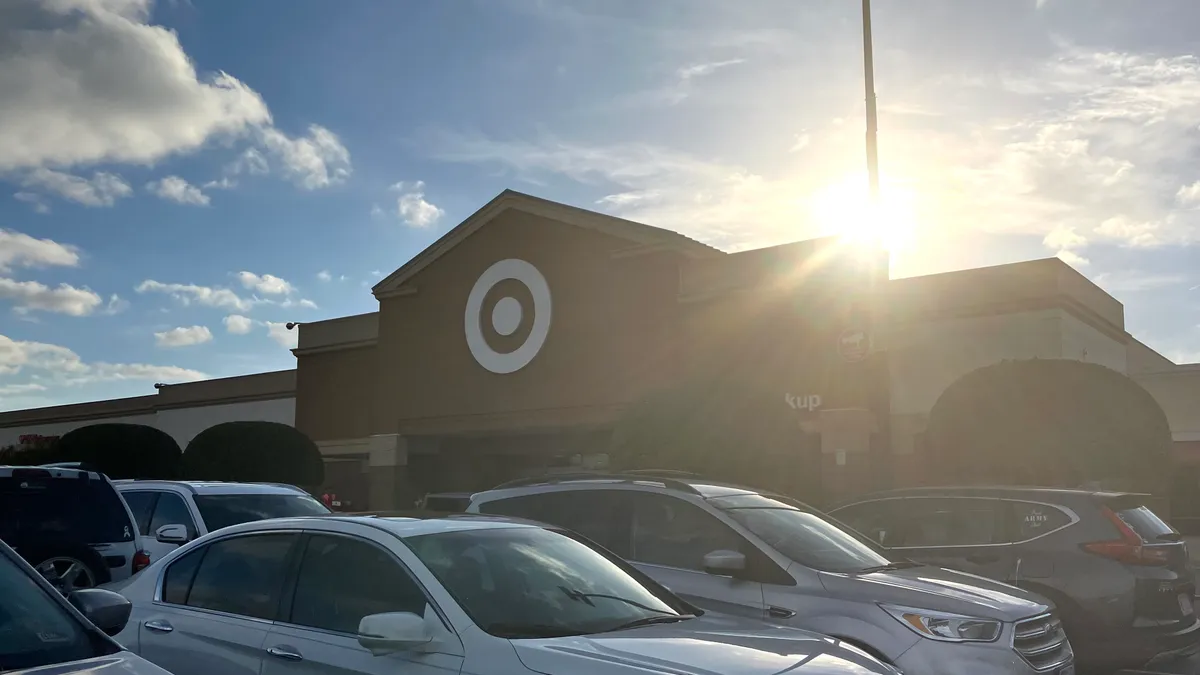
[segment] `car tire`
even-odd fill
[[[43,577],[65,595],[76,589],[95,587],[111,581],[111,574],[102,556],[93,549],[85,545],[66,543],[59,543],[22,547],[21,554]]]

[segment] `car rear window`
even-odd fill
[[[1172,527],[1161,519],[1148,506],[1116,503],[1109,506],[1116,516],[1138,535],[1146,543],[1164,542],[1178,540],[1179,535]]]
[[[134,541],[135,532],[124,503],[111,484],[104,480],[54,476],[46,475],[16,475],[0,479],[0,538],[14,546],[32,539],[62,539],[86,543],[112,543]]]
[[[211,532],[226,527],[243,523],[278,518],[328,514],[330,510],[319,501],[307,495],[263,494],[229,494],[225,495],[198,495],[193,498],[207,529]]]

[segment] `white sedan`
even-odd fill
[[[566,532],[534,524],[477,516],[427,520],[362,517],[317,517],[257,521],[224,529],[182,546],[119,588],[133,604],[132,620],[116,638],[131,650],[177,675],[299,675],[313,673],[413,674],[462,673],[485,675],[648,673],[698,674],[889,675],[898,672],[855,648],[820,635],[747,620],[702,613],[618,559]]]

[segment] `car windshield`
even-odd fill
[[[289,494],[228,494],[224,495],[195,495],[194,501],[209,532],[241,523],[277,518],[327,514],[331,511],[319,501],[307,495]]]
[[[688,606],[662,589],[644,583],[637,572],[576,539],[558,532],[534,527],[509,527],[492,529],[465,530],[422,535],[404,540],[478,626],[494,636],[512,639],[558,637],[606,632],[649,623],[680,621],[691,617]]]
[[[115,653],[119,648],[83,626],[75,617],[32,578],[26,569],[19,565],[5,552],[0,552],[0,595],[4,600],[0,605],[0,673],[80,660]]]
[[[14,546],[31,539],[57,538],[88,543],[113,543],[134,541],[134,528],[122,500],[110,483],[102,479],[88,479],[53,477],[48,471],[34,469],[26,471],[14,470],[12,475],[0,479],[0,538]]]
[[[787,557],[810,568],[831,572],[851,573],[886,567],[893,564],[882,549],[825,515],[815,511],[801,509],[790,503],[759,495],[740,495],[733,497],[711,499],[711,503],[721,509],[755,535]]]

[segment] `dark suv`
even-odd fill
[[[1137,667],[1156,657],[1192,652],[1200,648],[1200,626],[1193,607],[1195,583],[1186,546],[1179,534],[1147,507],[1147,495],[1111,492],[1021,487],[950,487],[900,490],[870,495],[829,510],[831,515],[898,554],[920,561],[971,573],[1033,590],[1055,602],[1080,664],[1109,667]]]
[[[109,480],[102,474],[93,471],[55,467],[22,467],[0,466],[0,538],[65,594],[80,588],[88,588],[129,577],[148,564],[150,560],[140,549],[131,513]]]

